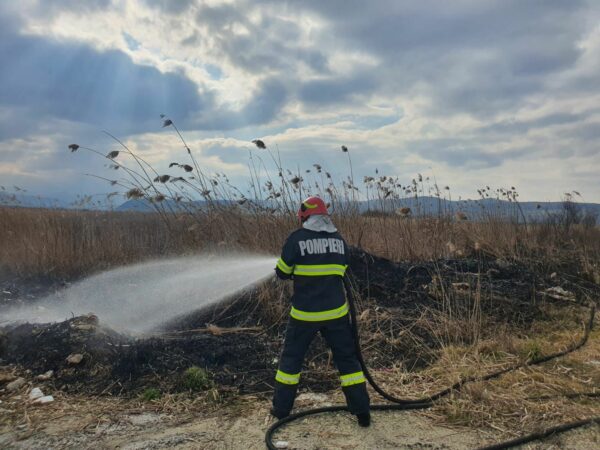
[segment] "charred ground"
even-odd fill
[[[172,321],[151,336],[137,337],[123,335],[102,326],[102,319],[91,315],[51,324],[25,324],[5,326],[0,335],[0,356],[5,364],[14,365],[35,375],[51,370],[56,374],[48,383],[63,391],[135,395],[148,386],[155,386],[166,392],[175,392],[187,389],[181,384],[181,373],[193,365],[207,369],[223,392],[241,393],[270,391],[283,336],[289,288],[276,281],[270,282],[223,302]],[[600,287],[572,276],[533,271],[520,264],[481,256],[457,260],[442,260],[417,264],[396,263],[353,248],[350,266],[352,282],[360,299],[359,312],[366,358],[375,369],[389,370],[400,367],[409,370],[425,367],[437,358],[439,349],[451,341],[466,344],[498,328],[526,335],[535,321],[545,319],[543,305],[552,302],[567,308],[600,295]],[[337,381],[328,351],[321,339],[317,338],[308,355],[302,384],[313,391],[324,391],[336,387]],[[441,318],[451,314],[458,326],[449,329]],[[80,364],[70,364],[66,358],[72,354],[84,355]]]

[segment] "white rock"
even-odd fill
[[[54,399],[52,395],[47,395],[49,396],[44,396],[37,399],[33,401],[33,404],[45,404],[50,403],[54,401]]]
[[[566,290],[559,286],[555,286],[557,287],[552,287],[545,290],[545,293],[550,297],[555,299],[562,300],[575,301],[576,298],[574,293]]]
[[[44,395],[40,388],[36,387],[32,389],[29,394],[29,399],[31,400],[35,400],[39,398],[44,397]]]
[[[83,355],[78,353],[76,354],[72,354],[67,357],[67,362],[72,365],[76,365],[80,363],[83,359]]]
[[[288,448],[289,444],[289,442],[285,441],[278,441],[274,444],[276,448],[280,449],[284,449]]]
[[[6,385],[6,389],[10,392],[12,392],[16,391],[24,385],[26,384],[26,380],[24,378],[20,377]]]

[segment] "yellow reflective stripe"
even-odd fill
[[[299,383],[300,373],[296,374],[288,374],[279,370],[278,370],[275,377],[276,381],[289,385],[294,385]]]
[[[286,264],[282,258],[280,258],[277,262],[277,267],[284,273],[288,275],[292,274],[294,268]]]
[[[354,373],[340,376],[341,383],[342,387],[345,387],[353,385],[362,383],[366,381],[365,378],[364,373],[361,371]]]
[[[320,276],[335,275],[344,276],[347,266],[348,265],[330,264],[326,264],[324,265],[296,265],[294,268],[294,275],[309,276]]]
[[[343,317],[348,313],[349,309],[348,304],[346,303],[338,308],[330,310],[315,312],[309,312],[301,311],[293,307],[292,307],[290,315],[295,319],[303,321],[320,321],[331,320]]]
[[[304,206],[309,209],[314,209],[318,207],[318,205],[314,204],[316,205],[311,204],[307,202],[303,202]]]

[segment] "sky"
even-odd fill
[[[119,148],[102,130],[118,137],[161,172],[179,175],[169,162],[188,163],[187,154],[172,127],[162,128],[161,113],[176,123],[205,173],[226,173],[235,183],[247,184],[249,155],[263,159],[269,171],[269,158],[250,142],[259,137],[273,150],[279,150],[284,166],[303,171],[318,163],[340,180],[349,173],[347,155],[339,150],[344,144],[350,151],[355,179],[378,173],[396,176],[406,184],[419,173],[451,188],[454,198],[476,198],[479,187],[517,187],[521,200],[556,201],[575,189],[586,202],[600,202],[600,2],[577,0],[457,0],[453,1],[249,0],[21,0],[17,2],[0,1],[0,185],[11,191],[16,185],[30,193],[70,200],[79,194],[101,194],[115,189],[88,174],[115,178],[103,159],[87,151],[69,152],[67,145],[74,143],[105,153]]]

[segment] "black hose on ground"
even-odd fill
[[[582,347],[587,341],[592,328],[595,314],[595,304],[590,305],[590,316],[585,328],[583,337],[577,344],[563,351],[494,372],[484,376],[466,378],[430,396],[414,399],[406,399],[398,398],[385,392],[375,381],[371,375],[365,362],[361,350],[354,294],[347,275],[344,279],[344,285],[347,295],[349,306],[352,330],[354,338],[356,353],[366,379],[375,391],[394,404],[377,404],[371,405],[371,410],[381,411],[390,410],[410,410],[427,409],[433,406],[434,402],[455,390],[459,390],[464,384],[475,381],[484,381],[496,378],[508,372],[527,366],[536,365],[570,353]],[[560,425],[514,439],[478,448],[477,450],[499,450],[508,449],[526,443],[545,438],[555,434],[592,424],[600,424],[600,416]],[[273,423],[267,430],[265,436],[265,442],[268,450],[278,450],[272,442],[275,431],[283,425],[306,416],[330,412],[348,411],[346,406],[340,405],[303,410],[290,415]]]
[[[557,434],[592,424],[600,425],[600,416],[559,425],[551,427],[539,432],[532,433],[528,435],[520,437],[510,440],[478,448],[477,450],[501,450],[510,448],[537,440],[543,439],[551,436]]]

